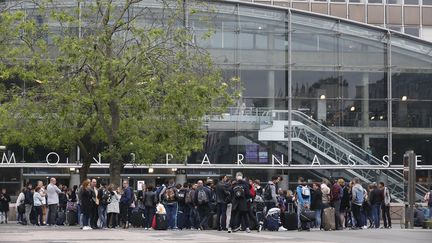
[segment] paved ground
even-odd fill
[[[278,243],[285,242],[294,243],[296,242],[303,243],[392,243],[396,242],[409,243],[432,242],[432,230],[415,229],[413,230],[404,230],[399,228],[374,230],[351,230],[324,232],[326,231],[313,230],[310,232],[299,232],[295,231],[281,232],[265,232],[258,233],[254,231],[251,233],[239,232],[229,234],[225,232],[209,231],[192,231],[188,230],[180,231],[146,231],[132,228],[127,230],[117,229],[83,231],[76,227],[49,227],[23,226],[14,224],[2,225],[0,227],[0,242],[48,242],[52,243],[69,242],[148,242],[169,243],[173,242],[186,243],[217,243],[236,242],[259,243]]]

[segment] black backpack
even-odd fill
[[[267,184],[265,188],[264,187],[263,197],[264,195],[264,200],[270,200],[272,199],[272,195],[271,191],[270,184]]]
[[[107,190],[104,189],[102,192],[101,201],[100,199],[100,204],[109,204],[111,201],[111,193]]]
[[[233,186],[234,197],[237,199],[244,199],[245,197],[245,192],[244,187],[240,184]]]
[[[188,190],[186,189],[182,189],[178,192],[177,196],[178,202],[183,203],[183,204],[186,203],[186,195],[188,194]]]

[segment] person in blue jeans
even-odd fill
[[[311,210],[315,210],[315,226],[316,228],[320,228],[321,226],[321,213],[323,208],[322,197],[322,193],[320,185],[318,183],[314,183],[312,186],[313,192],[312,190],[311,206]]]
[[[168,229],[177,229],[177,216],[178,206],[177,197],[178,191],[173,181],[172,182],[170,181],[169,185],[166,189],[162,198],[162,201],[166,211],[168,223]]]
[[[371,211],[372,217],[373,227],[378,228],[380,227],[380,214],[381,206],[384,200],[382,191],[378,188],[376,184],[372,184],[372,189],[370,192],[369,196],[369,200],[371,207]]]
[[[306,209],[310,208],[311,200],[311,193],[310,189],[307,185],[303,177],[299,177],[298,181],[298,185],[296,190],[297,194],[297,198],[298,206],[297,211],[298,225],[298,229],[301,230],[308,228],[309,230],[309,227],[302,227],[302,223],[300,219],[301,212],[302,212]]]

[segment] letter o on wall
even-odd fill
[[[51,152],[47,154],[46,158],[46,162],[51,165],[51,164],[55,165],[53,164],[58,164],[60,160],[60,156],[58,154],[54,152]],[[57,158],[56,162],[55,163],[51,163],[49,162],[49,158],[51,155],[55,155]]]

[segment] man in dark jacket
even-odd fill
[[[27,187],[24,193],[25,197],[24,201],[25,207],[25,216],[26,224],[30,224],[30,215],[32,210],[33,204],[33,199],[32,184],[30,183],[28,183]]]
[[[230,188],[228,182],[227,184],[228,178],[226,175],[222,175],[221,177],[220,175],[220,181],[217,183],[216,188],[217,213],[217,227],[218,231],[225,230],[227,230],[226,225],[226,215],[227,205],[230,200]]]
[[[121,218],[123,225],[124,229],[129,228],[129,219],[131,211],[129,208],[133,202],[134,198],[133,192],[131,187],[129,187],[129,183],[126,179],[123,182],[123,193],[120,199],[120,210]]]
[[[336,179],[332,181],[333,184],[331,188],[331,193],[330,202],[332,206],[335,210],[335,218],[336,228],[337,230],[341,230],[342,228],[342,223],[340,219],[340,209],[342,193],[342,188]]]
[[[319,184],[318,183],[314,183],[312,186],[311,199],[311,210],[314,210],[316,214],[315,227],[321,227],[321,212],[323,207],[322,198],[322,192]]]
[[[8,216],[9,208],[9,204],[11,200],[9,195],[7,193],[5,188],[3,188],[0,193],[0,214],[3,214],[3,216],[0,221],[1,221],[2,225],[4,223],[8,224]]]
[[[378,228],[380,227],[380,212],[381,206],[384,200],[383,195],[383,193],[377,186],[375,182],[373,185],[372,183],[372,189],[369,194],[369,203],[370,201],[372,215],[373,227]]]
[[[181,188],[179,188],[177,196],[178,209],[177,220],[177,227],[181,229],[186,228],[190,228],[190,223],[189,219],[190,213],[190,209],[188,205],[186,203],[186,197],[188,196],[190,184],[186,182],[185,182]]]
[[[243,175],[241,172],[237,172],[236,177],[236,181],[233,185],[231,190],[232,198],[232,216],[229,228],[228,229],[228,233],[235,232],[240,230],[242,224],[246,228],[246,232],[250,233],[248,218],[248,206],[247,202],[251,197],[249,188],[249,184],[243,179]]]
[[[197,188],[194,194],[194,206],[195,208],[198,212],[200,220],[198,229],[203,230],[208,228],[209,210],[210,209],[209,205],[211,197],[211,191],[205,186],[204,185],[202,180],[197,181]]]

